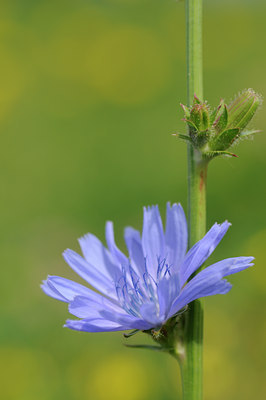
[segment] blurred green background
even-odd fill
[[[124,348],[122,333],[90,334],[75,332],[61,328],[68,314],[66,305],[45,296],[38,286],[48,273],[78,280],[60,255],[66,247],[78,249],[77,238],[89,231],[104,239],[104,225],[107,218],[114,221],[119,245],[123,246],[123,226],[130,225],[141,229],[143,205],[158,204],[164,215],[166,201],[180,201],[186,209],[186,146],[170,134],[184,129],[179,102],[186,102],[184,3],[171,0],[0,0],[0,92],[1,164],[1,234],[0,249],[2,258],[0,352],[1,399],[6,400],[117,400],[180,399],[180,382],[177,364],[169,356]],[[216,221],[230,220],[233,226],[213,256],[212,261],[231,256],[252,255],[256,256],[256,267],[231,278],[234,288],[229,294],[206,299],[205,346],[205,400],[265,399],[266,322],[265,307],[266,294],[265,245],[266,240],[265,213],[266,188],[265,181],[265,134],[258,134],[254,141],[248,140],[235,149],[240,159],[217,159],[210,164],[208,187],[208,227]],[[239,90],[251,87],[265,96],[266,90],[266,4],[262,1],[206,1],[204,15],[204,62],[205,96],[213,106],[223,97],[230,101]],[[256,119],[256,128],[266,130],[265,106]],[[130,341],[143,343],[145,338],[140,335]]]

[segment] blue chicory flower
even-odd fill
[[[167,320],[175,315],[193,300],[207,296],[226,293],[231,289],[231,285],[224,277],[250,267],[253,257],[243,257],[229,258],[216,263],[204,269],[188,281],[191,276],[207,259],[217,246],[227,231],[230,225],[227,221],[221,224],[215,223],[205,236],[187,252],[187,242],[188,238],[185,214],[180,204],[167,204],[166,227],[164,232],[160,214],[157,206],[144,208],[144,216],[142,237],[138,231],[130,227],[125,228],[125,240],[129,254],[129,258],[119,250],[115,242],[112,222],[106,222],[106,240],[108,248],[104,246],[98,238],[91,234],[87,234],[79,240],[84,257],[68,249],[63,254],[65,260],[75,272],[99,292],[96,292],[87,287],[64,278],[56,276],[49,276],[42,286],[43,291],[48,295],[58,300],[69,303],[69,312],[80,319],[66,321],[66,327],[76,330],[91,332],[116,331],[134,329],[147,330],[161,327]]]

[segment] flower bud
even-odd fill
[[[227,107],[225,104],[223,99],[222,99],[218,107],[215,111],[214,115],[212,116],[213,122],[213,127],[214,127],[216,132],[219,133],[226,129],[228,121],[228,114]]]
[[[206,103],[197,104],[199,103],[197,103],[192,106],[190,113],[190,120],[196,127],[199,132],[204,131],[206,131],[209,127],[210,123],[210,119],[208,107],[207,107]]]
[[[227,128],[237,128],[241,131],[246,127],[253,117],[258,108],[261,103],[261,97],[257,94],[251,89],[247,89],[240,94],[228,107],[228,121]]]
[[[181,104],[185,115],[184,120],[189,127],[187,135],[179,134],[175,135],[187,142],[200,152],[205,159],[209,160],[219,155],[227,155],[236,157],[236,155],[227,150],[240,139],[251,135],[260,131],[254,130],[244,130],[253,117],[258,108],[262,102],[261,96],[256,93],[251,89],[247,89],[240,94],[228,107],[222,99],[219,105],[211,113],[209,107],[206,102],[201,102],[195,95],[192,106],[188,107]]]

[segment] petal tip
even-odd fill
[[[220,225],[227,225],[228,227],[232,226],[232,223],[227,220],[226,220]]]

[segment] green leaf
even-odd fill
[[[219,107],[215,109],[211,112],[210,119],[210,125],[212,126],[216,118],[216,117]]]
[[[214,137],[210,143],[210,147],[215,151],[223,151],[229,148],[235,140],[239,137],[241,131],[237,128],[233,128],[235,129],[229,129]]]
[[[193,142],[191,138],[187,135],[178,133],[174,133],[171,135],[175,136],[180,139],[187,141],[191,143]]]
[[[181,102],[180,105],[182,108],[183,109],[185,118],[188,119],[190,116],[190,112],[189,108],[185,105],[184,106]]]
[[[193,128],[193,130],[197,132],[198,130],[197,126],[190,120],[186,119],[182,119],[189,125],[189,127]]]
[[[229,156],[238,158],[239,157],[235,154],[227,151],[213,151],[206,154],[209,155],[207,156],[213,157],[221,155],[227,155]]]

